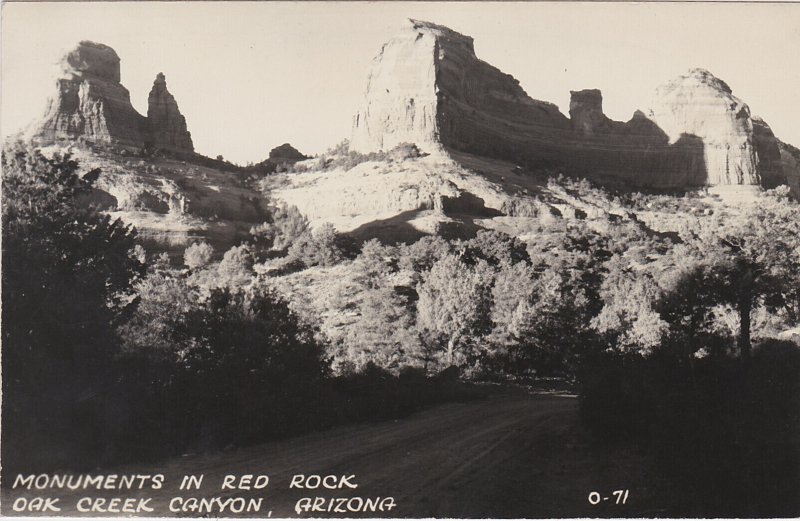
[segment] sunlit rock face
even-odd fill
[[[775,137],[766,123],[752,119],[748,106],[732,94],[730,87],[704,69],[693,70],[658,89],[649,110],[637,111],[628,122],[613,121],[603,114],[601,91],[594,89],[573,91],[568,118],[555,105],[530,98],[514,78],[475,57],[472,38],[432,23],[410,20],[401,33],[385,44],[372,64],[364,100],[354,119],[351,148],[363,152],[387,150],[402,142],[415,143],[425,151],[447,150],[464,152],[516,162],[532,169],[550,169],[611,184],[672,188],[724,185],[752,185],[773,186],[786,180]]]
[[[748,106],[733,95],[729,86],[704,69],[693,69],[688,73],[658,88],[650,114],[651,119],[668,135],[672,144],[685,135],[697,136],[702,140],[707,177],[707,185],[758,185],[761,181],[758,169],[759,159],[756,152],[753,123]]]
[[[149,96],[147,117],[141,115],[132,106],[129,92],[120,82],[120,58],[112,48],[99,43],[83,41],[61,59],[56,83],[57,91],[49,100],[44,116],[28,129],[27,136],[39,142],[47,144],[63,141],[85,141],[95,143],[116,144],[140,148],[146,146],[181,152],[193,152],[193,144],[182,115],[174,98],[167,89],[164,75],[159,72]]]
[[[144,141],[145,119],[131,105],[129,91],[120,84],[120,59],[113,49],[105,45],[83,40],[77,47],[65,55],[61,61],[56,93],[49,101],[44,117],[28,131],[36,139],[47,142],[82,138],[90,141],[140,146]]]
[[[446,28],[436,29],[426,26],[425,30],[417,31],[410,27],[385,44],[379,54],[373,61],[368,77],[365,99],[359,111],[354,118],[350,146],[352,150],[361,151],[388,150],[403,142],[411,142],[427,149],[438,146],[437,110],[438,98],[436,79],[437,69],[436,58],[440,41],[454,38],[463,40],[464,45],[472,41]]]
[[[542,136],[556,129],[563,131],[569,128],[569,122],[554,105],[530,99],[515,79],[475,57],[472,39],[442,26],[411,19],[402,32],[384,45],[381,51],[373,61],[362,106],[354,119],[350,148],[363,152],[387,150],[402,142],[416,143],[421,149],[430,152],[441,145],[491,156],[512,154],[521,143],[518,138],[537,126]]]
[[[153,146],[159,148],[190,152],[194,150],[193,144],[190,133],[188,132],[185,118],[180,112],[176,101],[172,94],[168,91],[164,74],[158,73],[148,98],[148,112],[147,116],[148,132],[148,139]]]

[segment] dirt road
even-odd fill
[[[349,426],[286,440],[207,455],[191,455],[148,466],[134,465],[98,472],[94,474],[165,474],[161,490],[111,491],[84,490],[74,491],[5,491],[3,514],[14,515],[10,502],[21,496],[30,497],[47,493],[60,497],[61,515],[101,515],[76,509],[82,497],[126,497],[153,498],[146,504],[155,511],[139,515],[231,517],[248,516],[297,517],[298,499],[301,507],[312,508],[317,496],[317,511],[300,513],[307,517],[547,517],[646,516],[664,514],[653,506],[641,459],[629,453],[612,455],[591,447],[579,425],[575,397],[503,392],[485,399],[441,405],[399,420]],[[289,487],[294,475],[351,476],[341,489],[302,490]],[[221,490],[226,475],[247,475],[269,475],[269,484],[261,490]],[[369,499],[391,497],[395,506],[390,510],[362,513],[349,510],[360,502],[335,499],[353,497]],[[230,498],[262,498],[258,512],[232,513],[231,509],[243,503],[228,502],[226,510],[219,507]],[[190,498],[220,498],[211,512],[192,510]],[[189,475],[204,475],[200,490],[178,490],[182,477]],[[626,505],[617,505],[614,490],[629,490]],[[598,491],[599,505],[591,505],[588,498],[591,491]],[[92,501],[84,500],[83,509]]]

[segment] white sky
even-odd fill
[[[349,136],[352,117],[363,95],[370,61],[408,17],[440,23],[474,38],[477,56],[517,78],[531,97],[556,103],[567,114],[570,90],[599,87],[603,92],[605,113],[616,120],[628,120],[636,108],[645,108],[656,86],[694,67],[704,67],[729,84],[735,94],[749,104],[753,113],[762,116],[782,140],[800,146],[800,4],[707,4],[495,3],[439,3],[181,2],[159,3],[98,2],[94,3],[4,3],[2,9],[2,133],[4,138],[39,116],[54,88],[54,65],[65,51],[84,38],[112,46],[122,58],[122,83],[130,90],[133,106],[146,115],[147,97],[156,74],[162,71],[186,119],[198,152],[242,162],[263,160],[271,148],[288,141],[305,153],[317,153]]]

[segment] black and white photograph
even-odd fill
[[[572,518],[799,518],[800,508],[800,2],[471,2],[5,1],[1,8],[2,221],[0,515],[26,517],[537,519]]]

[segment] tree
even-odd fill
[[[310,225],[307,219],[296,206],[284,203],[271,209],[270,220],[251,228],[250,232],[254,237],[257,244],[276,251],[282,251],[288,248],[298,239],[309,232]]]
[[[383,286],[386,282],[386,277],[393,272],[397,271],[397,248],[390,246],[384,246],[376,239],[372,239],[363,243],[361,251],[354,264],[359,273],[359,280],[364,287],[368,289],[375,289]]]
[[[738,346],[743,356],[748,356],[751,348],[751,315],[754,305],[760,301],[771,311],[782,314],[789,324],[800,325],[800,220],[797,216],[800,206],[788,198],[788,188],[780,187],[763,194],[755,204],[741,212],[740,216],[718,213],[713,221],[696,235],[691,243],[697,256],[709,260],[714,259],[715,269],[724,271],[724,283],[728,290],[727,298],[737,309],[739,316]]]
[[[205,242],[198,242],[200,243],[195,243],[186,248],[184,255],[184,263],[188,268],[193,269],[201,268],[209,264],[213,255],[214,250],[212,246]]]
[[[520,262],[530,262],[530,258],[526,248],[526,244],[519,239],[498,231],[492,230],[482,230],[477,233],[476,237],[466,242],[465,246],[470,257],[485,259],[491,265],[496,266],[502,263],[507,263],[514,264]]]
[[[244,244],[239,246],[235,246],[226,251],[217,268],[217,272],[219,276],[219,286],[222,287],[234,284],[244,284],[249,280],[253,273],[253,268],[255,260],[251,249],[249,245]]]
[[[43,156],[40,152],[19,145],[4,151],[2,160],[3,214],[2,325],[3,387],[4,396],[3,419],[4,448],[14,445],[14,453],[4,452],[4,462],[11,466],[27,457],[31,466],[36,466],[37,442],[63,448],[61,458],[78,451],[77,445],[97,443],[102,439],[102,422],[90,418],[102,413],[84,397],[102,395],[112,382],[111,361],[119,347],[114,328],[126,311],[132,283],[144,272],[134,248],[135,232],[121,222],[100,213],[89,204],[92,185],[100,173],[96,169],[81,176],[79,165],[68,155]],[[60,464],[52,453],[51,465]]]
[[[621,352],[635,352],[639,354],[648,354],[659,346],[668,329],[668,325],[661,317],[655,308],[661,293],[655,282],[645,273],[636,273],[619,267],[612,270],[602,284],[601,295],[604,305],[599,315],[592,319],[591,326],[599,333],[607,336],[612,347]]]
[[[327,373],[328,366],[322,355],[322,348],[314,339],[313,331],[302,324],[284,301],[268,288],[253,287],[245,291],[213,290],[202,306],[190,310],[174,334],[188,346],[182,360],[191,393],[191,404],[197,416],[207,420],[203,428],[216,445],[232,442],[251,442],[285,429],[298,428],[298,419],[319,391],[317,385]]]
[[[351,366],[352,371],[361,371],[370,363],[395,373],[405,367],[422,367],[424,357],[419,338],[414,329],[414,318],[407,306],[406,299],[386,285],[366,289],[362,295],[362,300],[358,307],[358,317],[354,324],[349,325],[343,340],[343,349],[339,356],[339,363],[345,362]]]
[[[295,241],[290,247],[288,253],[288,258],[302,262],[306,267],[310,267],[319,265],[324,267],[331,266],[341,261],[345,258],[345,254],[340,246],[339,235],[331,223],[325,223],[312,233],[307,232],[300,236]]]
[[[434,358],[446,367],[467,364],[473,356],[477,337],[487,334],[491,329],[490,311],[493,274],[486,261],[478,261],[473,267],[467,264],[454,255],[449,254],[436,262],[417,287],[419,298],[417,305],[417,327],[434,350]]]

